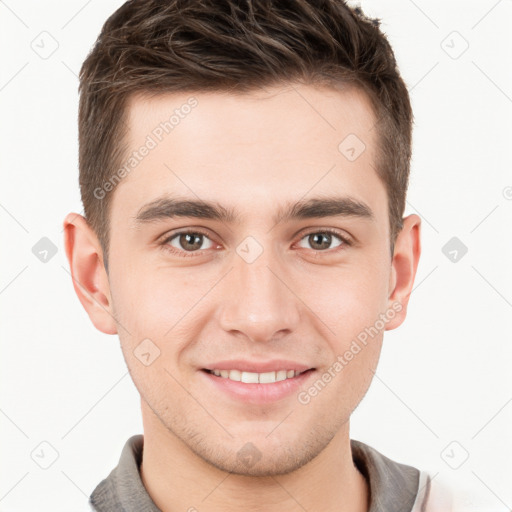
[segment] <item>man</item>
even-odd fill
[[[430,476],[414,467],[397,463],[349,435],[350,416],[367,391],[378,363],[384,331],[394,329],[404,321],[420,255],[420,219],[416,214],[403,218],[411,152],[412,113],[407,90],[398,72],[393,53],[377,21],[339,0],[314,1],[230,0],[138,0],[126,2],[108,20],[81,70],[79,126],[80,187],[86,217],[71,212],[64,221],[66,250],[77,295],[98,330],[119,336],[126,364],[140,394],[144,434],[128,439],[117,468],[96,487],[89,502],[94,510],[228,511],[232,510],[373,512],[434,510],[435,497]]]

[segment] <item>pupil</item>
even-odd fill
[[[181,235],[180,240],[180,244],[184,249],[187,248],[196,249],[200,247],[201,245],[201,240],[203,235],[199,234],[192,234],[189,233]]]
[[[324,234],[318,233],[320,234],[315,234],[311,235],[310,240],[312,237],[313,241],[312,245],[319,244],[320,248],[324,248],[324,249],[329,247],[331,238],[331,235],[326,233]],[[327,241],[324,243],[322,243],[322,239]],[[318,243],[318,237],[320,237],[320,241]],[[311,239],[310,242],[311,244]]]

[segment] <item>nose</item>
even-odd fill
[[[225,280],[223,288],[220,292],[222,296],[220,316],[221,329],[254,342],[268,342],[286,335],[294,331],[297,327],[300,317],[300,300],[294,292],[293,288],[292,276],[284,264],[267,249],[262,252],[254,261],[249,262],[237,254],[234,257],[234,266]]]

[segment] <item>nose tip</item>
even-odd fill
[[[227,331],[236,331],[243,334],[252,341],[269,341],[275,339],[295,330],[300,317],[297,298],[290,290],[287,282],[290,278],[285,269],[271,268],[269,260],[262,255],[250,264],[241,258],[230,273],[226,282],[225,296],[230,298],[222,301],[222,309],[220,317],[221,327]],[[273,267],[278,267],[274,260]]]

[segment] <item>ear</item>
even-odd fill
[[[396,314],[386,325],[386,330],[391,330],[396,328],[403,323],[406,317],[408,302],[413,286],[421,251],[420,235],[421,219],[418,215],[413,214],[403,219],[403,227],[396,239],[393,257],[392,264],[389,288],[390,292],[388,299],[388,309],[396,312]]]
[[[113,314],[109,283],[107,273],[104,267],[103,254],[98,238],[83,216],[75,213],[69,213],[65,218],[63,224],[65,249],[70,268],[74,289],[80,301],[95,327],[102,332],[108,334],[117,334],[117,329]]]

